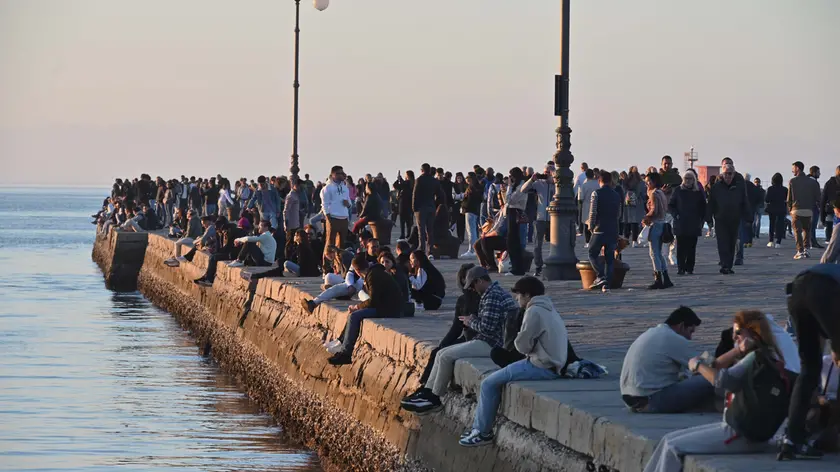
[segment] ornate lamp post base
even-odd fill
[[[578,260],[575,254],[577,214],[577,207],[573,193],[573,183],[574,175],[569,166],[575,160],[570,152],[569,136],[572,130],[567,127],[561,127],[556,129],[558,145],[558,149],[554,156],[554,160],[557,167],[554,178],[556,186],[555,197],[548,209],[550,217],[550,245],[549,256],[545,260],[544,275],[549,280],[580,280],[580,274],[576,266]]]

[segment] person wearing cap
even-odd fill
[[[623,362],[620,380],[620,387],[623,401],[633,412],[654,413],[679,413],[701,405],[705,401],[714,398],[714,386],[699,375],[691,376],[684,380],[679,380],[688,370],[688,361],[696,356],[695,348],[690,343],[693,333],[701,321],[694,311],[687,307],[681,306],[666,319],[664,323],[649,329],[635,340],[628,350]]]
[[[424,386],[424,390],[409,401],[401,404],[404,409],[419,414],[425,414],[440,410],[442,406],[440,399],[446,392],[453,375],[455,363],[458,359],[472,357],[489,357],[492,348],[502,346],[504,328],[507,318],[517,315],[518,305],[511,295],[496,282],[492,281],[487,270],[481,267],[474,267],[467,272],[465,279],[465,288],[474,290],[481,295],[477,315],[461,316],[461,320],[465,326],[476,333],[472,340],[441,349],[436,356],[429,379]]]
[[[519,306],[525,309],[521,328],[515,339],[516,349],[526,357],[522,360],[515,362],[493,373],[482,381],[474,420],[471,431],[460,439],[459,444],[466,447],[472,447],[490,444],[494,439],[493,426],[504,386],[512,381],[535,380],[553,380],[559,378],[561,369],[565,366],[568,354],[568,335],[564,322],[555,308],[550,297],[545,295],[545,286],[537,277],[527,276],[516,282],[513,291]]]

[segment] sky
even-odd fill
[[[72,0],[0,0],[0,184],[105,185],[116,177],[202,175],[246,176],[287,174],[292,144],[294,5],[293,0]],[[683,153],[695,145],[701,164],[718,165],[722,156],[732,156],[738,170],[767,178],[777,171],[788,177],[793,160],[820,166],[826,176],[840,163],[840,107],[839,0],[707,0],[700,2],[661,0],[573,0],[571,15],[570,120],[574,161],[610,169],[655,165],[663,154],[673,155],[681,169]],[[387,177],[425,162],[457,171],[479,164],[505,170],[515,165],[541,166],[554,153],[553,81],[559,67],[560,0],[422,0],[332,0],[329,8],[320,13],[306,0],[301,5],[300,171],[322,180],[332,165],[341,164],[353,176],[382,171]]]

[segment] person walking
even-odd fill
[[[769,218],[769,241],[766,247],[777,248],[781,248],[781,240],[785,238],[785,233],[787,209],[787,201],[788,188],[783,186],[783,176],[779,173],[775,173],[771,180],[771,186],[767,189],[765,197],[765,211]]]
[[[701,234],[706,214],[706,200],[697,183],[695,174],[687,170],[683,175],[681,185],[673,191],[669,204],[669,211],[673,218],[673,228],[677,243],[677,257],[678,275],[693,274],[695,265],[696,248],[698,238]]]
[[[810,257],[811,237],[811,223],[814,216],[814,210],[821,198],[821,190],[817,181],[804,173],[804,163],[797,161],[792,164],[793,178],[789,181],[787,202],[793,225],[797,252],[793,257],[797,260]]]
[[[632,242],[633,247],[638,246],[638,238],[640,231],[640,224],[646,212],[647,190],[645,183],[636,166],[631,166],[628,173],[627,179],[622,183],[625,193],[625,199],[622,218],[624,225],[624,237]]]
[[[720,261],[720,274],[734,274],[733,267],[739,233],[748,210],[747,194],[743,186],[743,180],[736,180],[734,166],[726,163],[723,167],[723,172],[711,189],[709,195],[706,220],[710,222],[714,220],[718,250]]]
[[[646,183],[648,190],[647,212],[642,221],[645,226],[649,226],[649,253],[654,267],[654,282],[647,289],[666,289],[674,286],[667,273],[667,262],[662,252],[662,240],[668,203],[667,199],[661,189],[662,185],[662,178],[660,174],[655,172],[649,172],[646,178]]]
[[[592,193],[590,204],[590,211],[587,220],[592,232],[592,236],[588,253],[590,264],[597,275],[590,289],[596,289],[601,288],[603,292],[609,292],[612,279],[615,251],[618,240],[618,222],[621,211],[621,199],[618,193],[611,187],[612,177],[610,172],[601,169],[599,177],[599,189]],[[604,253],[604,265],[600,264],[598,260],[602,249]]]

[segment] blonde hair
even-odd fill
[[[779,360],[784,361],[784,357],[781,350],[778,345],[769,320],[760,310],[743,310],[736,313],[734,317],[734,323],[738,325],[740,329],[748,329],[759,338],[759,344],[770,349],[775,353]]]

